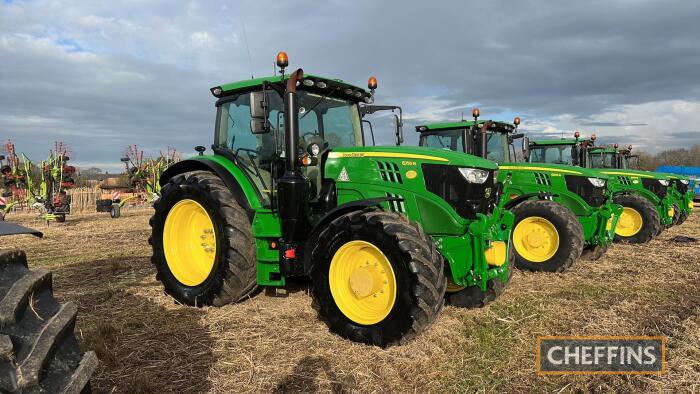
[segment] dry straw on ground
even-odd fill
[[[305,282],[295,284],[287,297],[274,297],[261,292],[242,303],[219,308],[191,308],[177,305],[163,293],[150,262],[148,212],[133,211],[114,221],[106,214],[70,216],[66,223],[47,226],[26,217],[19,221],[45,231],[46,239],[38,241],[26,236],[6,237],[5,246],[26,249],[31,266],[54,269],[54,290],[59,299],[76,301],[81,308],[76,330],[83,347],[96,350],[102,362],[93,380],[93,389],[98,392],[378,392],[576,392],[588,391],[647,392],[690,392],[700,390],[700,243],[682,244],[670,241],[675,234],[700,238],[700,214],[696,213],[682,226],[671,229],[647,245],[615,245],[600,262],[581,261],[565,274],[515,273],[511,286],[495,304],[480,310],[445,308],[435,325],[428,332],[406,345],[385,350],[349,342],[331,334],[316,318]],[[666,376],[593,376],[537,377],[534,373],[534,348],[536,335],[667,335],[669,370]]]

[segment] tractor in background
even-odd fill
[[[573,139],[544,140],[530,141],[530,163],[549,163],[565,155],[573,165],[586,168],[596,168],[610,177],[610,186],[615,194],[615,201],[624,207],[616,232],[616,240],[634,243],[646,243],[673,224],[673,219],[676,214],[671,182],[668,176],[663,174],[624,168],[624,163],[614,148],[595,147],[596,137],[594,133],[589,139],[580,139],[580,132],[575,132]]]
[[[151,220],[152,261],[166,292],[182,303],[195,306],[221,305],[246,299],[259,286],[282,287],[293,277],[310,277],[317,311],[332,332],[354,341],[380,346],[402,343],[420,334],[433,323],[444,303],[447,277],[457,289],[450,301],[460,306],[480,306],[494,300],[503,290],[510,276],[509,238],[514,216],[503,208],[506,202],[504,184],[497,181],[497,166],[492,162],[477,157],[433,149],[366,146],[359,104],[371,102],[372,93],[338,79],[306,74],[300,69],[285,75],[288,58],[283,51],[277,57],[280,74],[211,87],[216,103],[215,136],[210,155],[202,145],[195,148],[199,154],[170,166],[160,177],[161,196],[154,204],[155,212]]]
[[[661,171],[658,170],[654,172],[665,175],[669,178],[670,184],[670,193],[674,200],[673,206],[674,210],[673,225],[681,225],[687,220],[694,207],[693,200],[694,194],[691,185],[691,181],[689,177],[679,174]],[[632,154],[633,145],[628,145],[627,148],[619,148],[619,144],[614,144],[613,149],[617,150],[617,159],[618,168],[623,169],[627,169],[640,170],[639,155]]]
[[[513,123],[479,120],[480,112],[476,107],[472,112],[473,120],[420,125],[415,128],[420,134],[419,146],[435,148],[475,155],[497,162],[499,166],[499,179],[503,179],[508,173],[512,174],[512,183],[508,195],[509,200],[507,207],[516,215],[512,239],[515,251],[516,266],[525,270],[559,272],[564,271],[583,255],[587,259],[599,259],[606,252],[614,237],[614,230],[622,208],[612,201],[612,192],[608,186],[608,177],[595,170],[580,169],[561,163],[534,165],[527,163],[528,151],[527,137],[516,132],[521,119],[516,117]],[[524,144],[521,152],[517,151],[514,144],[520,138]]]

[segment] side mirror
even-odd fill
[[[266,113],[266,101],[265,92],[261,91],[255,91],[250,93],[250,114],[252,118],[265,118],[267,114]]]
[[[530,154],[529,137],[525,136],[523,136],[522,141],[522,149],[524,161],[527,162],[529,161]]]
[[[266,118],[252,118],[250,122],[250,127],[252,134],[265,134],[269,132],[270,130],[269,123]]]
[[[250,115],[251,117],[250,126],[252,134],[264,134],[270,131],[270,126],[267,120],[267,101],[266,92],[264,91],[255,91],[250,93]]]

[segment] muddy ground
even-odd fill
[[[316,318],[306,283],[296,284],[285,298],[260,292],[245,302],[220,308],[195,308],[180,306],[163,293],[150,261],[148,210],[125,212],[121,219],[110,219],[107,214],[73,215],[63,224],[46,225],[30,217],[7,217],[45,232],[43,241],[27,236],[3,237],[4,248],[17,247],[27,251],[31,267],[46,267],[54,270],[54,291],[59,300],[76,302],[80,308],[76,331],[83,348],[96,350],[101,362],[91,384],[96,392],[422,392],[579,392],[583,391],[620,392],[700,392],[700,243],[676,243],[671,240],[676,234],[700,238],[700,215],[697,211],[684,225],[670,229],[647,245],[615,245],[600,262],[581,261],[565,274],[516,273],[505,294],[495,303],[481,310],[466,310],[446,307],[430,330],[409,344],[385,350],[349,342],[330,333]],[[626,375],[542,377],[535,376],[535,348],[537,335],[663,335],[668,337],[668,373],[663,376]]]

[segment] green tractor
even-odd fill
[[[609,183],[615,194],[615,202],[624,208],[615,231],[615,240],[633,243],[646,243],[672,224],[675,213],[669,178],[664,174],[622,168],[614,148],[600,148],[594,146],[596,138],[593,134],[589,140],[581,140],[579,132],[575,132],[572,139],[530,141],[530,151],[529,162],[534,163],[550,163],[564,158],[572,165],[588,168],[596,168],[611,178]]]
[[[606,251],[614,236],[614,229],[622,208],[612,202],[612,192],[607,186],[607,177],[598,171],[577,168],[561,164],[545,164],[534,166],[526,162],[528,151],[527,137],[516,132],[521,119],[515,118],[514,124],[485,120],[479,121],[479,109],[473,109],[474,120],[422,125],[415,128],[420,134],[419,146],[445,149],[472,154],[498,162],[501,178],[508,172],[512,173],[512,183],[509,187],[509,207],[516,216],[512,239],[515,251],[515,265],[520,268],[535,271],[563,272],[582,256],[588,259],[599,259]],[[523,138],[523,150],[517,153],[513,141]]]
[[[625,148],[619,148],[618,143],[611,146],[605,147],[600,146],[596,147],[589,147],[588,152],[588,159],[592,166],[618,169],[623,170],[640,170],[639,156],[632,154],[632,144]],[[669,181],[669,185],[668,192],[673,201],[672,204],[674,214],[671,220],[671,225],[680,225],[687,219],[693,208],[693,193],[689,187],[690,181],[688,177],[680,176],[676,174],[653,172],[667,177]]]
[[[444,303],[448,278],[459,291],[449,300],[460,306],[478,306],[495,298],[509,280],[509,237],[514,217],[504,209],[503,184],[496,181],[497,167],[493,162],[452,152],[402,147],[365,147],[359,104],[372,101],[373,94],[343,81],[303,73],[301,69],[285,76],[286,54],[278,54],[279,75],[224,84],[210,89],[217,100],[213,154],[204,154],[206,147],[197,146],[198,155],[171,165],[160,177],[161,196],[155,203],[151,226],[152,261],[166,292],[185,305],[219,305],[245,300],[259,286],[282,287],[293,277],[311,277],[312,293],[319,315],[333,332],[354,341],[381,346],[403,343],[431,326]]]

